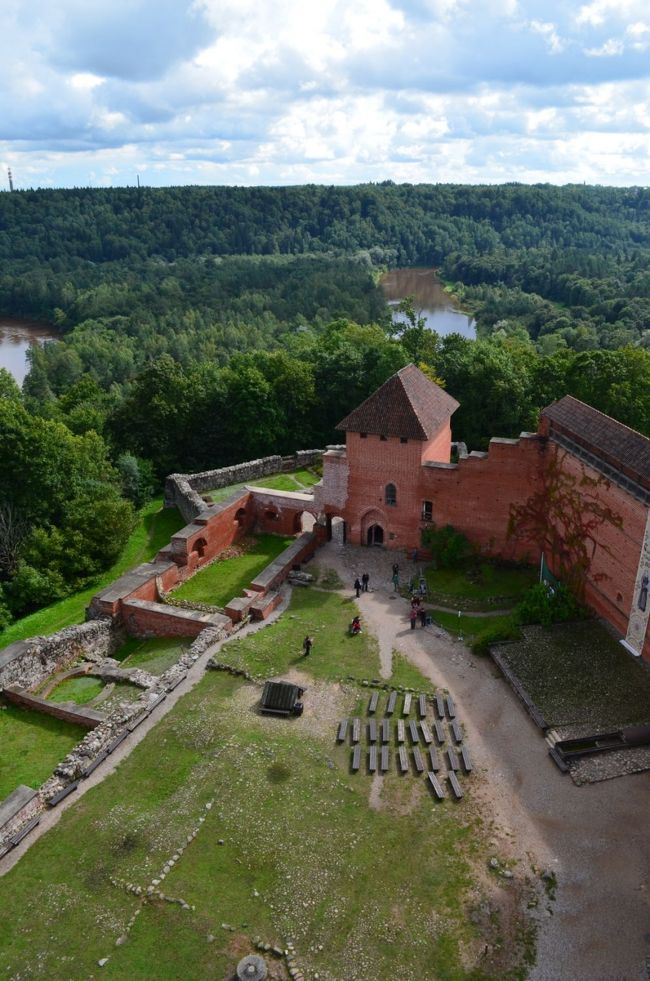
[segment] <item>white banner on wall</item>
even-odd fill
[[[624,646],[637,656],[641,655],[650,615],[650,510],[646,522],[645,532],[641,548],[633,599]]]

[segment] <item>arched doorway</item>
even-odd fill
[[[312,532],[317,519],[309,511],[304,511],[296,514],[294,518],[293,527],[294,534],[300,534],[306,532]]]
[[[203,538],[197,538],[194,543],[193,550],[198,554],[199,558],[204,557],[207,544],[206,540]]]
[[[367,544],[370,546],[382,546],[384,542],[384,531],[381,525],[377,524],[369,526],[367,533]]]

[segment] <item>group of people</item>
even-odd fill
[[[354,583],[354,588],[356,593],[356,597],[359,598],[361,592],[368,592],[369,582],[369,575],[366,571],[361,575],[361,579],[357,576]]]
[[[411,629],[415,629],[417,620],[419,619],[422,627],[425,627],[427,623],[427,615],[421,600],[420,595],[416,594],[412,596],[410,610],[409,614]]]

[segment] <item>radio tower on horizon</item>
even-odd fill
[[[9,166],[8,168],[8,174],[9,188],[10,192],[14,191],[13,181],[11,168]]]

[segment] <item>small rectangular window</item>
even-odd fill
[[[361,432],[360,434],[360,438],[362,439],[366,439],[367,437],[367,433],[365,432]]]
[[[400,443],[405,444],[409,443],[408,442],[408,438],[401,437],[400,439]]]
[[[432,521],[432,501],[423,501],[422,508],[422,520],[427,521]]]
[[[380,435],[380,440],[383,441],[387,441],[387,436],[384,435]]]

